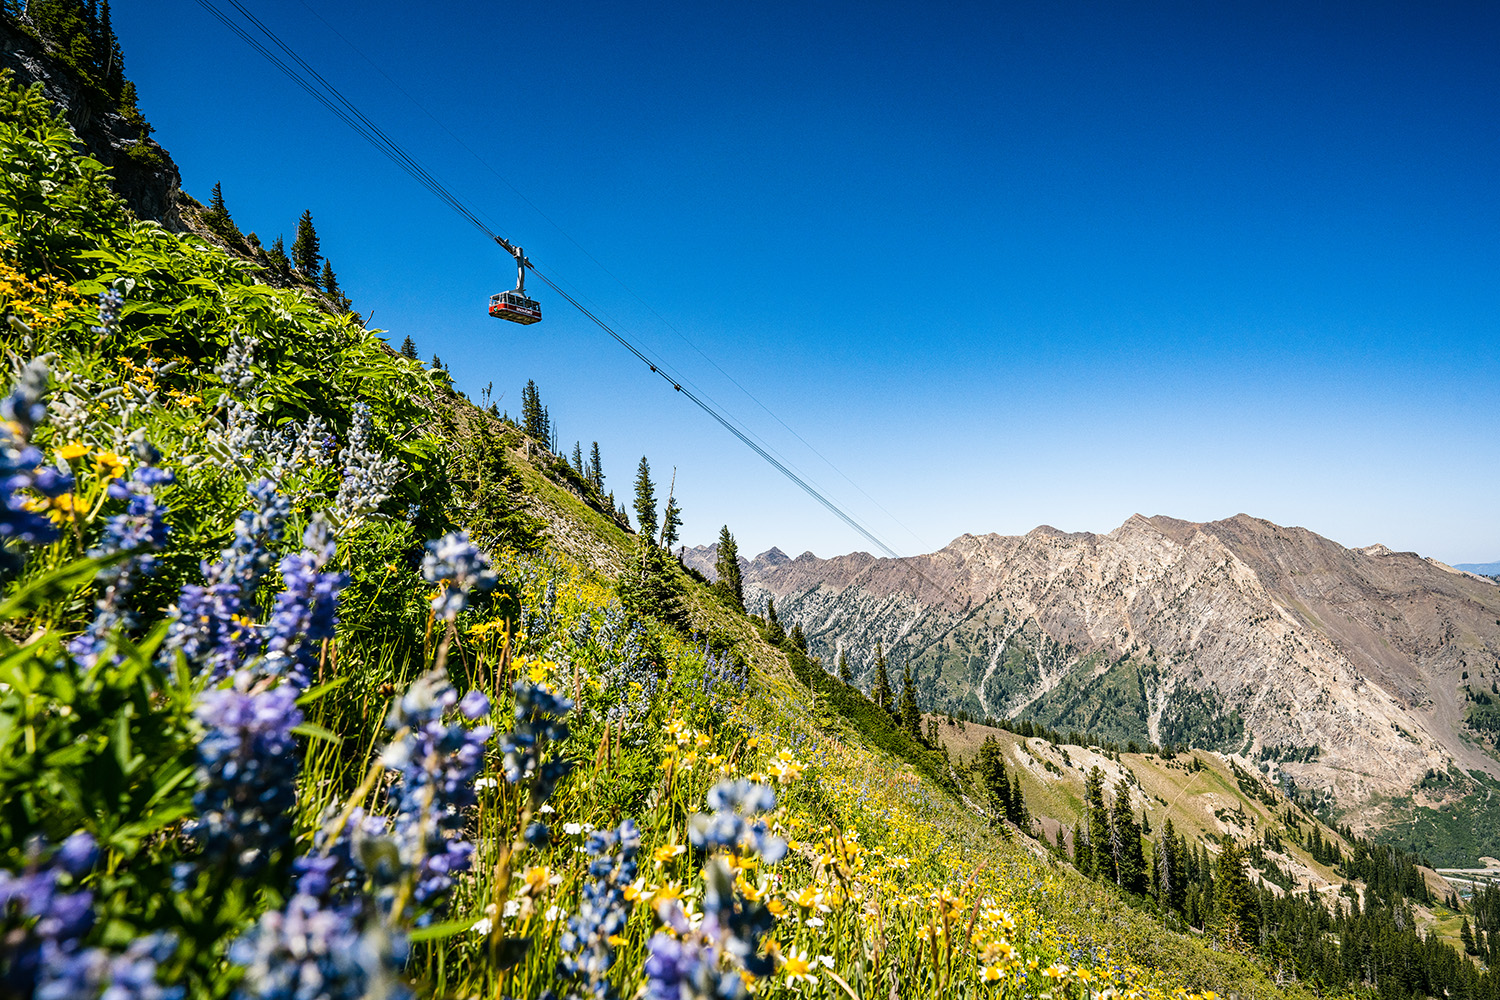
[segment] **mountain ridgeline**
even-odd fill
[[[964,535],[934,554],[885,560],[861,552],[830,559],[768,551],[742,566],[748,606],[762,611],[771,598],[786,627],[799,626],[811,652],[829,666],[845,654],[857,685],[870,689],[877,641],[892,664],[909,664],[925,709],[977,720],[1015,718],[1116,742],[1211,749],[1248,758],[1284,789],[1365,831],[1380,832],[1399,818],[1404,827],[1389,836],[1438,862],[1469,863],[1477,853],[1500,854],[1500,840],[1487,810],[1500,768],[1500,585],[1489,579],[1381,546],[1351,550],[1302,528],[1286,528],[1244,515],[1208,524],[1135,515],[1109,534],[1065,533],[1044,525],[1021,537]],[[712,546],[685,551],[686,564],[710,573],[716,552]]]

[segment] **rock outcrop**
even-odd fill
[[[127,117],[108,96],[84,79],[78,72],[48,52],[46,44],[0,17],[0,68],[13,71],[17,83],[26,86],[40,82],[45,95],[63,113],[89,154],[111,169],[114,189],[139,218],[156,221],[174,232],[186,231],[179,208],[182,197],[179,170],[167,152],[151,138],[143,119]]]

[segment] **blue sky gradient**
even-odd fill
[[[255,0],[257,14],[538,264],[722,407],[902,553],[934,550],[962,532],[1023,532],[1038,524],[1104,532],[1137,512],[1204,520],[1246,512],[1360,546],[1378,541],[1455,563],[1500,557],[1500,282],[1500,7],[1490,4],[1145,5],[843,4],[661,5]],[[488,383],[514,413],[526,378],[535,378],[566,443],[599,441],[611,487],[624,497],[642,453],[664,486],[675,466],[688,543],[710,542],[726,522],[751,554],[773,545],[825,555],[871,547],[685,402],[562,302],[541,294],[547,320],[527,329],[489,319],[485,299],[514,279],[503,255],[188,0],[121,0],[112,12],[143,107],[200,200],[220,180],[236,222],[269,242],[309,208],[342,284],[374,324],[442,356],[471,396]]]

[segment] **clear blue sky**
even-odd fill
[[[1207,520],[1243,511],[1359,546],[1379,542],[1453,562],[1500,559],[1500,6],[1492,4],[621,4],[248,0],[259,16],[531,257],[746,425],[904,554],[932,550],[964,532],[1020,533],[1040,524],[1108,532],[1133,512]],[[374,324],[440,355],[474,398],[488,382],[513,414],[526,380],[534,377],[566,443],[599,441],[610,487],[624,497],[644,453],[663,488],[675,465],[688,543],[710,542],[727,522],[750,554],[772,546],[827,555],[871,547],[656,379],[563,302],[540,293],[547,320],[527,329],[488,318],[486,296],[514,281],[507,258],[188,0],[117,0],[113,17],[144,109],[200,200],[220,180],[236,222],[269,242],[309,208],[343,285]],[[773,419],[784,420],[838,472]]]

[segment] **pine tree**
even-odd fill
[[[289,276],[292,268],[292,263],[286,252],[283,236],[278,235],[272,244],[269,253],[272,265],[275,271],[283,277]],[[415,361],[415,354],[411,355]]]
[[[903,668],[903,688],[899,705],[899,715],[904,728],[914,737],[920,735],[920,712],[915,695],[915,684],[908,658]]]
[[[581,447],[581,442],[575,441],[575,446],[572,453],[571,461],[571,465],[574,471],[578,473],[580,477],[584,476],[585,472]]]
[[[98,32],[104,61],[102,80],[106,91],[118,99],[122,97],[124,88],[124,62],[122,48],[112,28],[109,0],[103,0],[98,16],[99,23]],[[129,107],[134,107],[134,100],[130,101],[125,105]]]
[[[1086,876],[1091,874],[1093,870],[1093,863],[1092,852],[1088,839],[1086,827],[1079,823],[1075,823],[1072,833],[1073,845],[1073,864],[1078,871]]]
[[[528,436],[545,445],[548,438],[548,419],[541,402],[539,392],[534,381],[529,379],[522,393],[522,428]]]
[[[1460,936],[1465,953],[1471,956],[1477,956],[1480,950],[1475,939],[1467,917],[1462,920]]]
[[[320,284],[325,292],[337,301],[342,299],[342,294],[339,287],[336,275],[328,259],[324,257],[320,277]]]
[[[764,634],[767,641],[773,645],[780,645],[786,638],[785,632],[776,614],[773,598],[767,598],[767,620]]]
[[[663,548],[670,552],[674,547],[679,539],[679,530],[682,525],[681,510],[675,499],[675,469],[674,467],[666,505],[662,515],[661,542]]]
[[[726,524],[722,529],[718,540],[715,568],[716,581],[715,588],[727,598],[740,610],[744,611],[744,603],[741,571],[738,560],[737,545]]]
[[[1089,838],[1092,848],[1093,871],[1087,873],[1101,881],[1112,882],[1116,880],[1116,870],[1114,856],[1114,841],[1110,815],[1104,800],[1104,775],[1100,768],[1096,765],[1090,769],[1086,779],[1085,802],[1087,813]]]
[[[847,651],[840,649],[838,660],[838,675],[840,680],[846,684],[852,684],[853,680],[852,670],[849,665]]]
[[[806,638],[800,623],[794,623],[787,636],[789,643],[804,654],[808,653],[808,647]]]
[[[604,478],[598,442],[593,441],[588,466],[588,478],[597,493],[602,496],[604,491]]]
[[[637,518],[638,531],[642,538],[654,541],[657,530],[657,511],[654,485],[651,480],[649,462],[644,455],[638,466],[635,488],[634,508]]]
[[[875,650],[875,683],[872,697],[877,705],[888,712],[894,713],[895,705],[895,697],[887,673],[887,663],[880,640],[877,640]]]
[[[1116,783],[1114,807],[1112,819],[1115,842],[1118,846],[1115,855],[1117,885],[1130,892],[1144,895],[1148,889],[1146,865],[1141,840],[1141,831],[1135,820],[1130,803],[1130,789],[1128,783],[1122,778]]]
[[[1216,925],[1231,943],[1238,942],[1253,947],[1259,945],[1259,909],[1253,888],[1246,873],[1243,856],[1236,842],[1230,837],[1225,837],[1215,870],[1213,906]]]
[[[439,356],[435,353],[432,357],[429,367],[435,371],[440,371],[444,370],[444,366]]]
[[[207,228],[224,239],[238,241],[240,235],[229,213],[222,191],[222,185],[217,181],[212,189],[209,206],[202,216],[202,221]]]
[[[299,221],[297,235],[291,250],[291,259],[304,278],[310,280],[319,273],[319,264],[321,260],[320,242],[314,226],[310,210],[306,210]]]
[[[404,338],[400,353],[403,357],[414,361],[418,359],[417,347],[412,339],[409,335]]]

